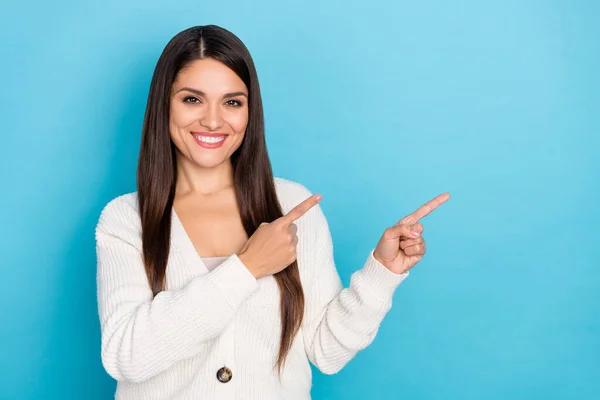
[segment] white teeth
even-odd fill
[[[224,141],[226,137],[225,136],[215,137],[200,136],[194,134],[193,136],[198,140],[205,143],[209,143],[211,144],[218,143]]]

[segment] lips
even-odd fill
[[[191,132],[192,135],[199,137],[216,138],[220,138],[228,136],[228,134],[224,133],[203,132],[202,132]]]
[[[214,149],[222,146],[226,139],[228,135],[223,133],[196,132],[191,132],[192,135],[197,143],[202,147],[210,149]]]

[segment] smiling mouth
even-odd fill
[[[210,133],[206,133],[202,132],[200,133],[192,132],[192,135],[197,143],[202,147],[212,149],[220,147],[226,139],[228,135],[224,134],[216,133],[217,134]]]
[[[225,140],[227,135],[211,136],[207,136],[193,133],[194,138],[198,141],[205,143],[212,144],[219,143]]]

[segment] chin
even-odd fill
[[[192,157],[192,163],[198,167],[203,168],[209,169],[211,168],[215,168],[229,161],[229,158],[221,157],[209,157],[196,155]]]

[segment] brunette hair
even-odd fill
[[[170,243],[172,210],[177,172],[176,149],[171,139],[169,129],[169,111],[172,86],[179,72],[193,61],[204,59],[214,59],[224,64],[238,75],[245,84],[249,92],[248,101],[249,113],[246,134],[240,146],[231,157],[237,201],[244,229],[249,238],[263,222],[271,222],[283,215],[276,193],[274,179],[265,141],[263,108],[257,73],[249,51],[239,38],[227,30],[214,25],[191,27],[179,33],[169,41],[158,60],[150,86],[143,127],[137,174],[137,188],[142,230],[143,258],[149,283],[154,295],[165,290],[165,279]],[[295,261],[286,268],[274,276],[280,291],[281,326],[282,330],[278,358],[275,366],[280,373],[294,338],[302,322],[304,307],[304,297],[297,262]]]

